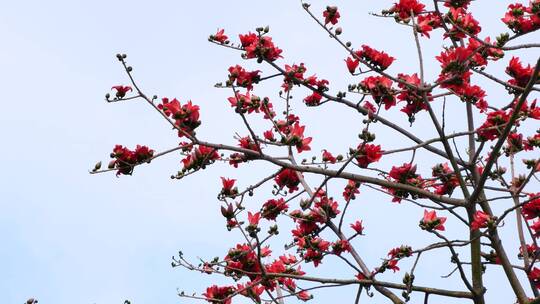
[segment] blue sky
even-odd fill
[[[346,71],[343,61],[345,54],[302,10],[298,1],[101,1],[5,1],[0,4],[0,35],[4,44],[0,49],[0,84],[3,99],[0,114],[2,172],[0,180],[0,303],[21,303],[29,297],[36,297],[43,303],[122,303],[125,298],[137,303],[191,303],[176,296],[176,287],[188,291],[201,291],[212,282],[211,278],[170,267],[170,257],[180,249],[193,258],[223,256],[232,242],[241,241],[240,236],[226,232],[215,196],[219,190],[219,176],[235,177],[244,186],[275,168],[260,164],[236,170],[221,165],[181,181],[171,181],[169,177],[180,166],[178,155],[161,159],[138,169],[132,177],[115,178],[114,174],[91,176],[87,172],[97,160],[106,160],[114,144],[128,145],[146,144],[157,150],[173,147],[178,139],[164,121],[142,102],[108,104],[102,99],[111,86],[129,83],[114,55],[119,52],[127,53],[137,79],[147,93],[192,100],[202,107],[202,124],[199,135],[207,140],[233,142],[234,130],[245,131],[230,109],[226,100],[230,92],[213,88],[214,83],[225,80],[228,66],[240,63],[269,75],[272,71],[253,62],[244,63],[237,52],[217,47],[207,42],[207,36],[224,27],[232,39],[258,26],[269,24],[275,43],[284,50],[285,63],[305,62],[310,75],[314,73],[331,81],[333,91],[342,90],[353,80]],[[370,266],[375,266],[391,247],[405,243],[418,247],[429,242],[416,226],[423,210],[406,205],[392,205],[387,197],[366,189],[355,211],[368,223],[368,238],[358,244]],[[398,58],[392,71],[417,72],[417,59],[410,30],[366,14],[392,6],[390,1],[334,1],[342,10],[343,35],[355,45],[367,44],[386,51]],[[360,117],[334,104],[323,110],[307,110],[298,104],[297,109],[308,126],[306,132],[316,137],[312,149],[349,147],[361,128]],[[451,268],[439,265],[449,259],[446,251],[429,257],[417,276],[420,283],[451,287],[459,286],[455,278],[440,280]],[[475,1],[473,8],[487,35],[494,36],[505,29],[496,16],[503,16],[508,0],[494,7],[491,1]],[[486,276],[491,288],[489,298],[511,303],[507,284],[496,279],[502,273],[490,269]],[[461,130],[463,104],[455,100],[448,104],[448,130]],[[439,52],[442,41],[435,39],[424,49],[428,63],[427,76],[433,79],[439,71],[433,57]],[[403,146],[390,131],[379,128],[378,139],[384,148]],[[278,80],[263,86],[254,93],[277,101]],[[316,302],[337,298],[352,302],[354,293],[323,291]],[[330,261],[320,269],[322,274],[350,277],[347,271],[335,271],[338,262]],[[504,105],[505,92],[486,82],[491,92],[488,101]],[[429,127],[418,122],[410,129],[424,139],[435,136]],[[313,1],[313,9],[319,13],[329,3]],[[432,163],[429,153],[418,153],[418,161]],[[534,51],[527,51],[521,58],[532,63]],[[389,117],[405,121],[396,109]],[[501,68],[508,62],[506,58],[492,66]],[[338,195],[342,184],[337,183],[334,189]],[[464,231],[456,225],[454,235]],[[372,303],[384,303],[379,296]]]

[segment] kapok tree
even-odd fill
[[[319,76],[308,76],[305,64],[285,64],[282,51],[270,37],[268,27],[257,28],[231,41],[222,29],[208,38],[210,42],[240,54],[247,64],[259,65],[268,71],[251,70],[234,63],[228,70],[227,80],[215,86],[230,90],[228,104],[245,126],[245,130],[230,130],[237,141],[210,142],[198,136],[196,130],[205,125],[198,105],[173,98],[146,95],[135,80],[132,68],[123,54],[116,55],[132,84],[114,86],[115,96],[105,95],[108,102],[146,101],[177,132],[181,142],[170,149],[157,152],[145,146],[130,148],[119,145],[114,147],[107,170],[97,164],[91,173],[114,172],[118,175],[132,175],[136,167],[168,154],[181,155],[181,170],[171,178],[181,179],[222,163],[231,170],[258,162],[270,163],[273,169],[265,178],[242,183],[252,185],[241,189],[228,171],[216,188],[226,229],[239,235],[244,240],[210,260],[192,261],[181,253],[173,259],[173,266],[230,279],[230,284],[208,286],[201,294],[179,292],[180,296],[216,303],[231,303],[240,296],[258,303],[283,303],[297,299],[309,301],[321,287],[357,286],[357,293],[349,297],[358,303],[361,296],[379,293],[393,303],[406,303],[413,293],[423,295],[426,304],[432,296],[455,298],[482,304],[489,289],[482,278],[487,267],[502,268],[499,286],[514,294],[517,303],[540,303],[540,269],[535,266],[540,258],[537,239],[540,235],[540,194],[537,174],[540,170],[540,129],[536,130],[540,113],[533,96],[539,92],[540,61],[524,64],[519,57],[520,50],[540,47],[538,43],[514,44],[540,28],[540,0],[509,5],[506,15],[496,17],[506,24],[510,32],[491,38],[482,36],[480,23],[473,16],[471,0],[401,0],[375,17],[392,17],[398,25],[410,28],[411,45],[416,47],[418,64],[409,71],[389,72],[396,58],[372,46],[355,47],[341,38],[343,29],[338,26],[342,12],[332,5],[315,11],[307,2],[301,7],[343,50],[343,72],[352,74],[358,80],[341,91]],[[426,245],[409,244],[390,248],[380,264],[369,266],[356,246],[366,241],[361,214],[347,214],[347,210],[370,191],[383,192],[391,202],[418,209],[418,218],[404,218],[402,223],[419,223],[418,232],[431,242]],[[342,131],[359,133],[358,140],[336,151],[323,150],[321,155],[309,155],[314,138],[301,118],[305,107],[324,109],[327,104],[338,104],[358,114],[361,127]],[[417,285],[414,271],[428,252],[436,252],[460,279],[462,288],[458,290]],[[444,102],[462,102],[462,130],[447,134],[445,128]],[[372,126],[384,126],[402,138],[403,147],[387,150],[378,143]],[[350,270],[351,277],[321,277],[317,272],[319,264],[331,259]],[[445,44],[436,58],[424,58],[421,45],[435,35],[441,35]],[[257,88],[271,78],[283,80],[274,97],[256,96]],[[508,94],[489,101],[480,81],[491,82],[504,88]],[[430,139],[421,139],[407,129],[420,121],[439,135]],[[458,239],[446,237],[445,224],[451,221],[466,228]],[[430,61],[441,64],[437,79],[425,79],[425,63]],[[511,237],[519,240],[519,246],[509,246],[499,233],[503,229],[511,231]],[[492,71],[487,67],[496,60],[508,61],[504,71]],[[397,109],[403,113],[402,119],[389,120],[384,114]],[[409,154],[410,161],[403,163],[391,162],[392,157]],[[414,262],[405,273],[398,268],[404,258]],[[430,158],[415,159],[416,151],[429,152]],[[516,217],[516,225],[503,225],[508,217]],[[492,204],[505,207],[502,212],[494,212]],[[388,279],[379,279],[388,271],[396,272]],[[389,159],[392,167],[381,166],[383,159]],[[292,100],[293,93],[302,96],[301,101]],[[294,227],[292,231],[279,229],[289,224]],[[370,240],[369,247],[377,247],[377,241]],[[286,245],[269,247],[272,242]]]

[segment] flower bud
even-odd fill
[[[97,171],[101,169],[102,163],[101,161],[100,161],[96,163],[93,170],[92,170],[93,172]]]

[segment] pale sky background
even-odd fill
[[[148,94],[189,99],[200,105],[203,124],[198,131],[201,138],[232,143],[234,132],[247,133],[225,100],[231,92],[213,88],[213,83],[225,80],[228,66],[239,63],[251,69],[261,69],[266,76],[274,72],[268,67],[242,61],[238,52],[218,47],[207,42],[208,35],[223,27],[232,40],[258,26],[270,25],[275,44],[283,49],[285,58],[280,64],[305,62],[309,72],[330,80],[332,91],[345,90],[347,84],[355,81],[349,75],[342,60],[347,56],[302,10],[298,1],[56,1],[0,1],[0,86],[1,90],[0,133],[2,137],[0,185],[0,303],[20,304],[30,297],[37,297],[42,304],[87,303],[122,303],[125,298],[135,303],[192,303],[176,296],[176,289],[201,292],[214,280],[210,277],[170,267],[171,257],[181,249],[190,258],[224,256],[229,247],[242,240],[240,234],[227,232],[215,198],[220,188],[219,175],[237,178],[242,187],[276,169],[265,165],[243,166],[238,171],[222,164],[181,181],[171,181],[169,177],[180,167],[180,156],[172,155],[137,169],[134,176],[117,178],[112,174],[92,176],[87,173],[97,160],[108,161],[108,155],[115,144],[128,145],[145,144],[159,151],[177,145],[176,135],[153,110],[139,100],[109,105],[102,99],[112,85],[129,83],[114,54],[125,51],[139,83]],[[419,247],[435,240],[417,227],[423,210],[408,204],[391,204],[388,197],[364,188],[348,219],[364,219],[367,237],[355,243],[371,268],[377,266],[390,248],[404,244]],[[327,3],[338,5],[342,13],[343,36],[357,46],[366,43],[398,58],[389,72],[417,72],[417,59],[410,29],[398,26],[390,19],[382,20],[367,14],[391,7],[392,1],[311,1],[318,16]],[[356,145],[362,117],[338,105],[308,109],[299,104],[305,92],[297,91],[296,107],[307,125],[306,134],[314,137],[313,150],[317,155],[324,146],[337,153]],[[447,250],[428,255],[417,271],[417,284],[464,290],[455,274],[450,280],[439,278],[452,270]],[[483,36],[495,36],[506,29],[500,20],[509,1],[474,1],[473,12],[484,28]],[[488,303],[512,303],[513,298],[500,270],[491,268],[487,270]],[[462,130],[464,104],[449,98],[447,105],[447,131]],[[436,38],[430,41],[423,39],[428,79],[433,79],[439,71],[434,59],[443,42]],[[323,303],[332,299],[352,304],[355,295],[352,288],[340,290],[322,290],[313,302]],[[386,149],[411,145],[387,129],[376,127],[377,141]],[[352,279],[353,274],[337,261],[327,260],[316,274]],[[488,90],[488,102],[499,105],[508,103],[508,95],[488,82],[482,82]],[[435,135],[423,112],[411,130],[424,139]],[[260,86],[254,93],[271,98],[278,105],[277,91],[280,84],[279,80]],[[427,153],[417,153],[417,160],[424,176],[437,160]],[[451,218],[447,224],[449,238],[462,235],[467,229]],[[409,259],[400,263],[403,270],[398,274],[385,273],[383,278],[399,282],[412,263]],[[410,154],[391,162],[380,162],[383,169],[410,160]],[[406,124],[406,117],[396,109],[386,116]],[[509,60],[509,55],[489,68],[501,71]],[[525,62],[533,62],[535,51],[530,49],[521,56]],[[512,239],[512,223],[510,219],[502,236]],[[334,182],[334,195],[339,198],[344,182]],[[516,260],[516,244],[509,242],[509,254]],[[387,303],[379,295],[368,303]],[[258,120],[258,130],[269,129]],[[539,34],[534,34],[527,39],[539,41]]]

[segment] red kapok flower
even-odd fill
[[[437,217],[436,212],[435,210],[430,211],[424,210],[424,216],[422,220],[420,222],[420,226],[421,228],[429,231],[436,230],[444,231],[445,229],[444,224],[446,221],[446,217]]]
[[[531,194],[529,195],[531,199],[531,200],[522,207],[522,212],[524,216],[527,220],[531,220],[540,217],[540,193],[535,193],[537,194]]]
[[[298,186],[300,182],[300,180],[296,171],[286,168],[284,169],[283,169],[278,173],[274,179],[279,188],[287,187],[291,193],[298,189],[297,185]]]
[[[260,61],[265,60],[274,61],[279,58],[282,58],[281,54],[282,50],[275,46],[273,42],[271,37],[267,36],[263,36],[259,37],[256,34],[250,33],[245,35],[240,35],[240,38],[242,46],[246,52],[243,56],[248,59],[254,58],[258,58]]]
[[[525,87],[529,81],[532,77],[534,72],[534,68],[530,64],[525,67],[522,64],[519,58],[515,57],[512,57],[507,68],[506,68],[505,72],[514,79],[509,80],[508,83],[521,87]]]
[[[128,91],[132,91],[132,89],[130,86],[126,86],[118,85],[119,86],[114,86],[110,89],[112,89],[116,90],[116,97],[120,99],[124,97],[127,93]]]
[[[444,35],[445,37],[449,37],[454,40],[462,39],[467,37],[467,34],[475,36],[482,30],[477,20],[475,20],[471,13],[468,13],[465,9],[461,8],[450,8],[448,16],[455,25],[451,28],[449,32]]]
[[[325,149],[323,151],[322,157],[322,161],[324,162],[328,162],[333,164],[336,163],[337,160],[336,159],[332,154]]]
[[[289,206],[287,204],[283,198],[279,198],[281,199],[271,199],[267,201],[263,204],[263,207],[261,213],[262,217],[269,220],[275,220],[279,214],[280,214],[287,211]]]
[[[323,16],[325,19],[325,25],[329,23],[333,24],[333,25],[337,24],[338,20],[340,17],[340,13],[338,12],[338,8],[335,6],[327,6],[325,11],[323,12]]]
[[[313,93],[304,98],[304,100],[303,100],[307,106],[317,106],[320,104],[322,97],[323,96],[316,92],[313,92]]]
[[[482,141],[493,140],[497,138],[504,128],[506,123],[510,120],[510,114],[502,110],[498,110],[488,113],[487,114],[487,118],[485,122],[477,129],[478,138]]]
[[[382,156],[382,151],[380,145],[368,144],[360,144],[357,148],[357,155],[356,160],[358,164],[361,168],[367,168],[369,164],[379,161]]]
[[[126,175],[131,175],[135,166],[140,163],[150,160],[153,156],[154,150],[150,149],[146,146],[137,145],[134,151],[120,145],[116,145],[113,150],[110,156],[115,159],[109,163],[109,169],[117,169],[117,175],[123,174]]]
[[[290,132],[284,142],[288,145],[295,146],[297,149],[298,153],[311,150],[309,146],[312,140],[312,137],[310,137],[304,138],[304,134],[305,126],[300,126],[298,122],[297,122],[290,128]]]
[[[343,194],[345,201],[350,202],[348,201],[353,200],[356,198],[356,194],[358,194],[361,192],[359,191],[360,183],[358,182],[350,179],[345,187]]]
[[[362,50],[356,51],[355,54],[360,57],[367,61],[381,70],[387,69],[393,62],[395,58],[382,51],[379,51],[366,45],[362,45]]]
[[[224,29],[218,29],[217,33],[213,35],[210,36],[210,40],[216,41],[220,43],[225,43],[229,37],[224,34]]]
[[[223,188],[222,186],[221,194],[225,196],[233,196],[237,194],[239,192],[238,191],[237,187],[234,187],[234,185],[236,181],[235,179],[230,179],[222,177],[221,177]]]
[[[384,104],[387,111],[389,109],[396,104],[396,102],[392,87],[393,81],[387,77],[379,76],[369,76],[360,82],[359,86],[363,91],[367,93],[371,93],[374,100],[377,104]]]
[[[471,224],[471,230],[477,230],[481,228],[487,228],[489,224],[493,222],[492,218],[487,214],[479,210],[477,211],[476,211],[473,218],[473,222]]]
[[[354,74],[356,70],[359,65],[359,61],[358,59],[354,59],[350,57],[348,57],[345,61],[348,69],[351,74]]]
[[[529,272],[528,277],[531,281],[532,281],[536,288],[540,289],[540,269],[536,267],[535,267]]]
[[[411,11],[416,17],[424,10],[425,5],[421,3],[417,0],[401,0],[397,3],[395,3],[393,7],[389,10],[390,13],[394,13],[399,20],[408,21],[411,16]]]
[[[346,240],[338,240],[332,244],[332,252],[337,255],[341,255],[341,253],[345,252],[349,252],[351,249],[351,247],[348,241]]]
[[[232,286],[225,286],[219,287],[216,285],[214,285],[207,288],[205,293],[202,294],[206,299],[209,303],[218,304],[231,304],[232,300],[229,296],[233,294],[235,292],[235,288]]]
[[[352,223],[350,226],[356,233],[361,234],[363,233],[364,227],[362,223],[362,221],[358,221],[358,220],[354,222],[356,223]]]
[[[244,68],[239,65],[235,65],[228,68],[229,74],[229,81],[232,85],[236,80],[236,85],[247,88],[248,91],[253,89],[253,83],[257,83],[260,79],[260,70],[256,70],[248,72]]]

